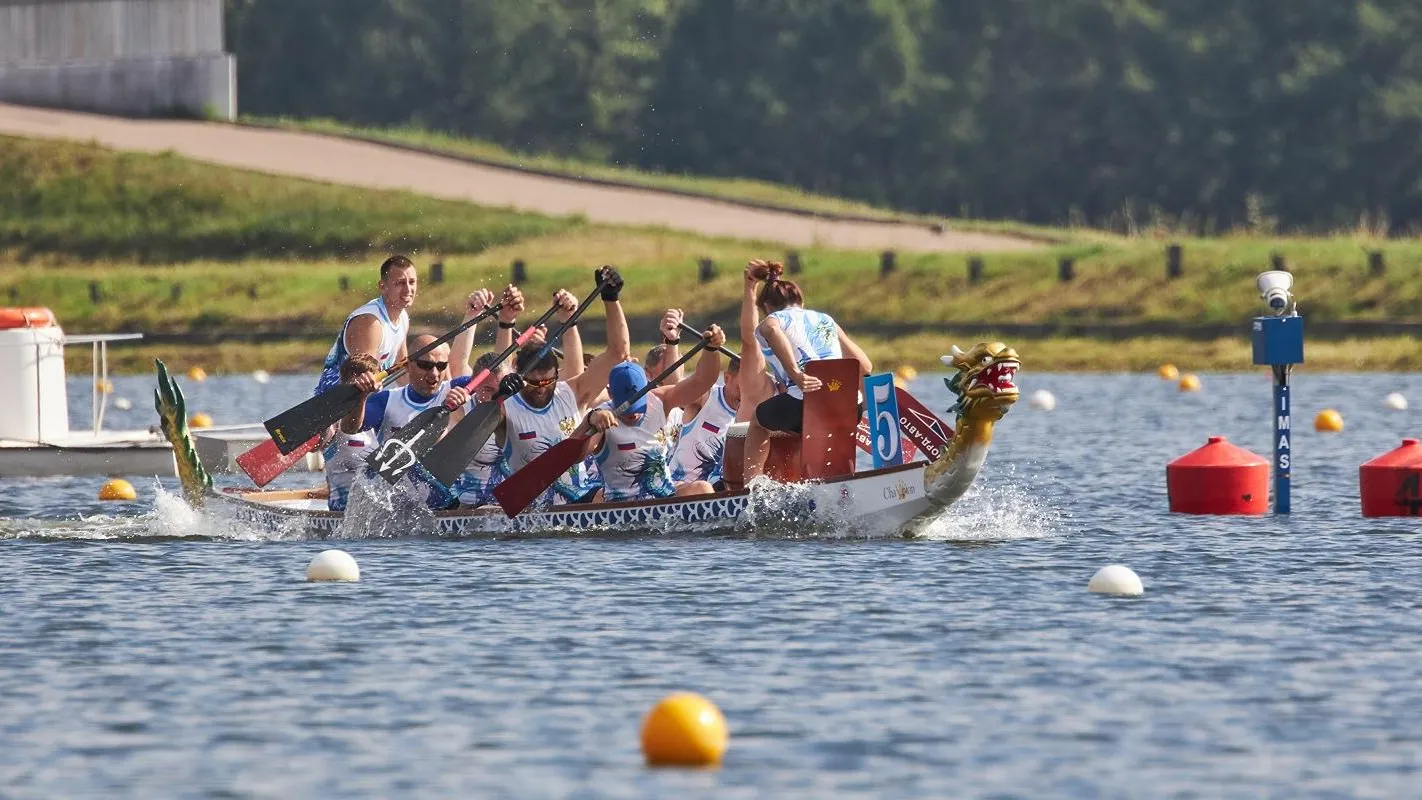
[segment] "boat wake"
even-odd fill
[[[998,542],[1047,538],[1060,535],[1063,528],[1063,511],[1045,503],[1039,486],[1035,487],[1010,475],[999,475],[990,480],[976,482],[963,497],[921,527],[917,539],[950,542]]]

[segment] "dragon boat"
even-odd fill
[[[731,427],[725,464],[727,490],[708,495],[640,501],[569,505],[530,510],[511,519],[497,506],[429,512],[420,530],[412,530],[408,517],[400,514],[400,532],[455,536],[528,532],[664,530],[671,532],[729,530],[766,524],[826,524],[840,531],[911,535],[966,493],[980,471],[991,444],[995,425],[1019,398],[1014,380],[1021,363],[1016,351],[1000,342],[978,344],[966,352],[956,347],[941,360],[953,372],[945,381],[956,399],[951,409],[955,424],[943,427],[946,442],[932,458],[866,471],[854,471],[855,429],[859,422],[858,379],[856,362],[815,362],[810,366],[826,369],[825,390],[807,395],[805,432],[799,437],[774,437],[765,478],[741,486],[739,472],[745,424]],[[160,360],[155,402],[164,434],[172,444],[184,496],[190,504],[252,528],[277,534],[322,537],[371,534],[372,525],[360,515],[372,512],[354,499],[348,512],[328,511],[325,488],[287,490],[217,489],[199,459],[189,430],[183,394]],[[849,412],[832,414],[814,412],[821,397]],[[835,367],[846,371],[844,381],[833,377]],[[905,416],[901,421],[906,430],[914,423]]]

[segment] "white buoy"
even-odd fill
[[[307,575],[308,581],[349,581],[353,582],[359,580],[359,568],[354,558],[344,551],[336,549],[322,551],[308,564]]]
[[[118,397],[113,399],[113,404],[116,409],[121,410],[128,410],[132,408],[132,403],[127,397]]]
[[[1395,410],[1406,410],[1408,407],[1408,402],[1405,396],[1397,392],[1393,392],[1385,396],[1384,400],[1384,404],[1387,408]]]
[[[271,378],[270,374],[264,370],[258,369],[253,372],[251,376],[253,380],[260,384],[268,384]]]
[[[1089,582],[1088,589],[1091,593],[1096,593],[1125,596],[1138,596],[1143,594],[1143,586],[1139,577],[1130,569],[1123,565],[1115,564],[1104,567],[1095,573]]]
[[[1051,411],[1055,409],[1057,402],[1055,397],[1051,392],[1044,390],[1037,390],[1032,394],[1029,402],[1032,408],[1044,411]]]

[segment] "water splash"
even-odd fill
[[[994,475],[977,481],[961,499],[929,521],[918,532],[918,538],[937,541],[958,542],[991,542],[1046,538],[1059,535],[1063,527],[1064,512],[1048,504],[1041,482],[1019,480],[1010,475]]]

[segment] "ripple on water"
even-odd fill
[[[982,482],[914,542],[826,523],[806,528],[789,518],[754,529],[690,536],[664,531],[608,531],[592,537],[409,538],[417,516],[371,497],[387,521],[345,531],[339,544],[361,563],[359,584],[306,584],[304,566],[325,544],[187,510],[172,479],[135,483],[145,499],[135,504],[99,504],[92,478],[6,480],[0,503],[1,704],[6,708],[0,782],[14,796],[449,796],[771,796],[1413,796],[1421,762],[1414,721],[1422,712],[1422,671],[1409,643],[1422,636],[1416,520],[1362,520],[1357,511],[1356,467],[1416,428],[1413,412],[1384,410],[1369,387],[1422,395],[1422,376],[1298,376],[1294,390],[1301,417],[1323,398],[1350,420],[1344,435],[1297,434],[1293,517],[1195,518],[1165,514],[1164,463],[1219,433],[1261,454],[1269,449],[1269,383],[1258,375],[1208,375],[1203,392],[1184,396],[1154,377],[1025,375],[1023,390],[1050,389],[1060,402],[1054,414],[1011,413],[1002,423]],[[709,773],[644,769],[635,742],[641,717],[663,693],[688,689],[707,694],[725,711],[733,737],[725,766]],[[271,414],[310,391],[310,379],[277,377],[268,385],[220,376],[193,386],[193,406],[225,422]],[[1089,577],[1107,563],[1127,563],[1147,586],[1142,598],[1110,598],[1086,592]],[[762,504],[768,515],[798,506],[792,489]],[[931,377],[913,387],[938,409],[946,398]],[[149,378],[118,380],[126,397],[152,391]],[[313,475],[284,475],[281,487],[311,485]],[[145,428],[151,421],[135,409],[120,425]]]

